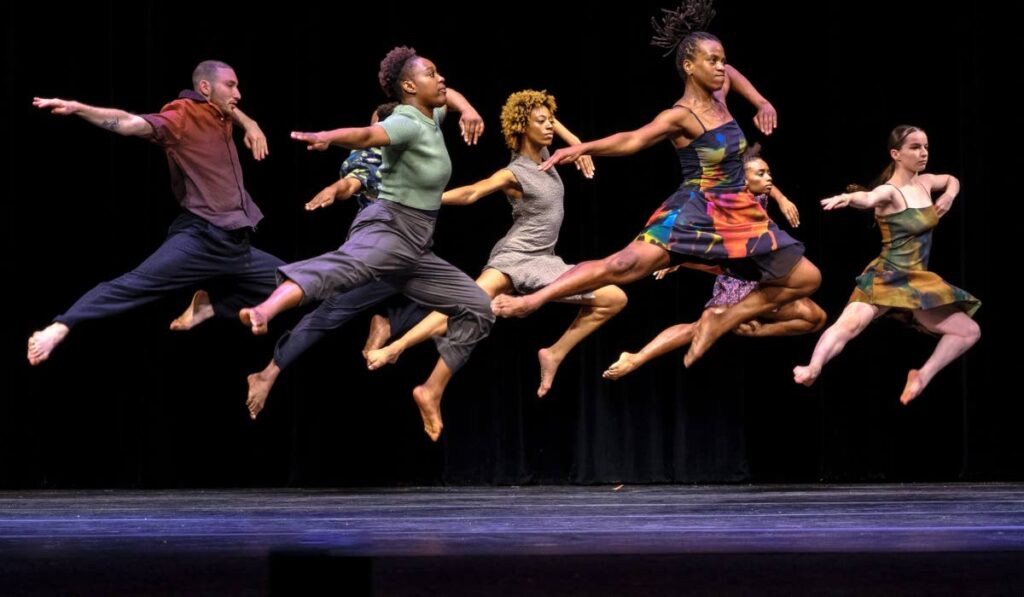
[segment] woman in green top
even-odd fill
[[[381,184],[378,200],[358,214],[345,243],[335,251],[279,268],[279,277],[285,279],[262,304],[240,311],[240,319],[257,335],[266,333],[268,322],[279,313],[303,303],[322,299],[372,283],[384,283],[422,305],[449,316],[448,334],[436,340],[441,357],[427,381],[412,391],[428,435],[435,441],[442,431],[440,403],[444,389],[455,371],[464,364],[476,343],[486,337],[494,320],[488,297],[467,275],[434,254],[431,249],[435,222],[443,190],[451,174],[451,165],[440,129],[448,105],[462,113],[463,137],[472,145],[483,130],[477,114],[463,97],[448,89],[434,64],[406,46],[393,49],[381,63],[379,78],[385,93],[401,100],[391,116],[374,126],[308,133],[291,133],[294,139],[308,143],[310,149],[323,150],[332,144],[354,149],[382,147]]]

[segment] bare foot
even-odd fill
[[[47,360],[55,347],[62,342],[70,331],[67,325],[59,322],[54,322],[45,328],[34,333],[28,340],[27,358],[31,365],[35,366]]]
[[[388,364],[392,364],[396,362],[403,351],[393,343],[380,349],[370,351],[366,354],[367,366],[369,370],[375,370]]]
[[[262,410],[268,397],[270,391],[276,379],[276,375],[270,374],[265,370],[258,373],[252,374],[248,376],[248,393],[246,403],[251,419],[255,420],[257,416]]]
[[[616,380],[635,370],[640,365],[636,361],[637,354],[632,353],[622,352],[618,360],[609,367],[603,374],[603,378],[607,379]]]
[[[702,315],[696,326],[693,339],[684,358],[684,366],[688,368],[705,354],[708,349],[728,330],[723,327],[723,317],[724,309],[706,309]]]
[[[199,290],[194,293],[190,304],[185,311],[170,323],[170,329],[174,331],[186,331],[191,329],[215,315],[208,293],[203,290]]]
[[[413,398],[419,408],[424,424],[424,430],[432,441],[437,441],[442,431],[443,427],[440,408],[441,395],[434,392],[425,385],[419,385],[413,391]]]
[[[748,337],[755,337],[759,336],[764,324],[756,320],[750,320],[752,321],[745,322],[739,325],[733,332],[738,335]]]
[[[900,402],[905,405],[920,395],[927,384],[921,379],[919,370],[913,369],[908,372],[906,384],[900,398]]]
[[[491,306],[494,314],[503,317],[524,317],[530,314],[540,306],[533,303],[528,296],[513,296],[505,294],[500,294],[492,300]]]
[[[795,382],[809,387],[813,384],[820,374],[821,368],[813,365],[807,365],[805,366],[796,366],[793,370]]]
[[[374,315],[371,319],[369,333],[362,352],[363,357],[368,360],[368,353],[379,349],[383,347],[391,335],[391,331],[390,322],[387,318],[380,315]]]
[[[537,393],[538,397],[542,398],[547,394],[551,387],[559,366],[565,356],[559,357],[548,349],[540,349],[538,352],[538,359],[540,364],[541,376],[540,384]]]
[[[239,311],[239,319],[245,325],[251,327],[253,335],[267,335],[269,319],[260,310],[258,306],[251,308],[244,308]]]

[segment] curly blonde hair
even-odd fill
[[[506,144],[511,151],[519,151],[522,137],[526,132],[532,110],[541,106],[547,107],[554,116],[556,109],[556,103],[555,98],[544,90],[539,91],[533,90],[522,90],[511,94],[506,101],[501,112],[501,125]]]

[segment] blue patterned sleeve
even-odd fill
[[[382,154],[380,148],[368,148],[361,150],[352,150],[343,163],[340,170],[340,177],[353,177],[361,182],[363,189],[361,193],[370,198],[377,198],[381,180],[377,172],[382,162]]]

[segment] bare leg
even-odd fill
[[[366,358],[369,352],[381,348],[391,336],[391,329],[390,322],[386,317],[379,315],[374,315],[371,319],[370,328],[368,336],[362,352],[363,357]]]
[[[824,327],[827,317],[822,308],[808,298],[804,298],[785,305],[779,309],[762,315],[758,319],[743,323],[734,332],[739,335],[751,337],[792,336],[813,333]]]
[[[274,290],[272,294],[262,303],[254,307],[240,309],[239,318],[244,325],[250,326],[254,335],[263,335],[267,333],[267,326],[271,319],[280,313],[299,305],[305,294],[299,286],[290,280],[286,280]]]
[[[368,369],[375,370],[387,364],[395,363],[403,351],[435,336],[444,335],[447,331],[447,325],[448,317],[440,312],[432,312],[418,324],[401,337],[388,345],[376,350],[369,351],[366,355]],[[512,288],[511,280],[499,271],[491,268],[484,270],[476,282],[488,296],[493,297]]]
[[[385,365],[395,363],[404,350],[431,338],[446,333],[448,316],[436,311],[431,313],[400,338],[378,349],[368,351],[366,355],[367,367],[371,370],[377,370]]]
[[[657,357],[688,344],[692,341],[696,325],[696,322],[674,325],[664,330],[637,353],[631,353],[625,352],[621,353],[619,360],[614,363],[604,372],[603,377],[607,379],[617,380]]]
[[[754,319],[788,303],[810,295],[820,285],[821,277],[817,268],[807,258],[803,258],[785,277],[765,282],[738,303],[720,312],[714,309],[705,310],[697,326],[694,337],[684,360],[684,366],[689,367],[697,360],[723,335],[743,323]]]
[[[872,320],[884,313],[885,309],[867,303],[853,302],[848,304],[837,321],[825,331],[819,339],[813,352],[809,365],[794,367],[794,382],[808,386],[812,385],[819,375],[824,365],[841,352],[849,341],[858,335],[870,324]]]
[[[248,383],[249,387],[246,405],[250,413],[250,417],[254,420],[264,407],[265,403],[270,391],[281,371],[276,362],[272,359],[265,369],[257,373],[248,376]]]
[[[440,408],[443,393],[453,374],[443,360],[439,358],[435,367],[427,381],[413,390],[413,398],[419,408],[424,425],[424,430],[432,441],[437,441],[443,429],[443,425]]]
[[[544,397],[551,387],[559,366],[569,352],[585,338],[623,309],[628,301],[626,294],[617,286],[605,286],[594,291],[594,298],[581,301],[583,305],[574,321],[557,342],[549,347],[538,351],[541,374],[541,378],[537,393],[538,397]]]
[[[174,331],[186,331],[191,329],[214,316],[215,314],[209,295],[205,290],[199,290],[194,293],[190,304],[183,313],[173,320],[170,324],[170,329]]]
[[[552,284],[534,293],[519,297],[499,295],[492,302],[492,309],[496,315],[503,317],[523,317],[531,313],[544,304],[555,299],[593,291],[600,287],[615,284],[621,285],[637,280],[669,264],[669,252],[651,243],[634,241],[622,250],[602,260],[583,262],[561,276]]]
[[[54,322],[45,328],[34,333],[28,341],[27,357],[30,364],[34,366],[39,364],[47,360],[54,348],[62,342],[68,334],[70,330],[68,326],[59,322]]]
[[[917,321],[931,331],[942,335],[934,351],[920,370],[911,370],[908,374],[907,382],[900,399],[901,403],[907,404],[921,393],[939,371],[974,345],[980,338],[980,326],[966,314],[952,306],[915,311],[914,316]]]

